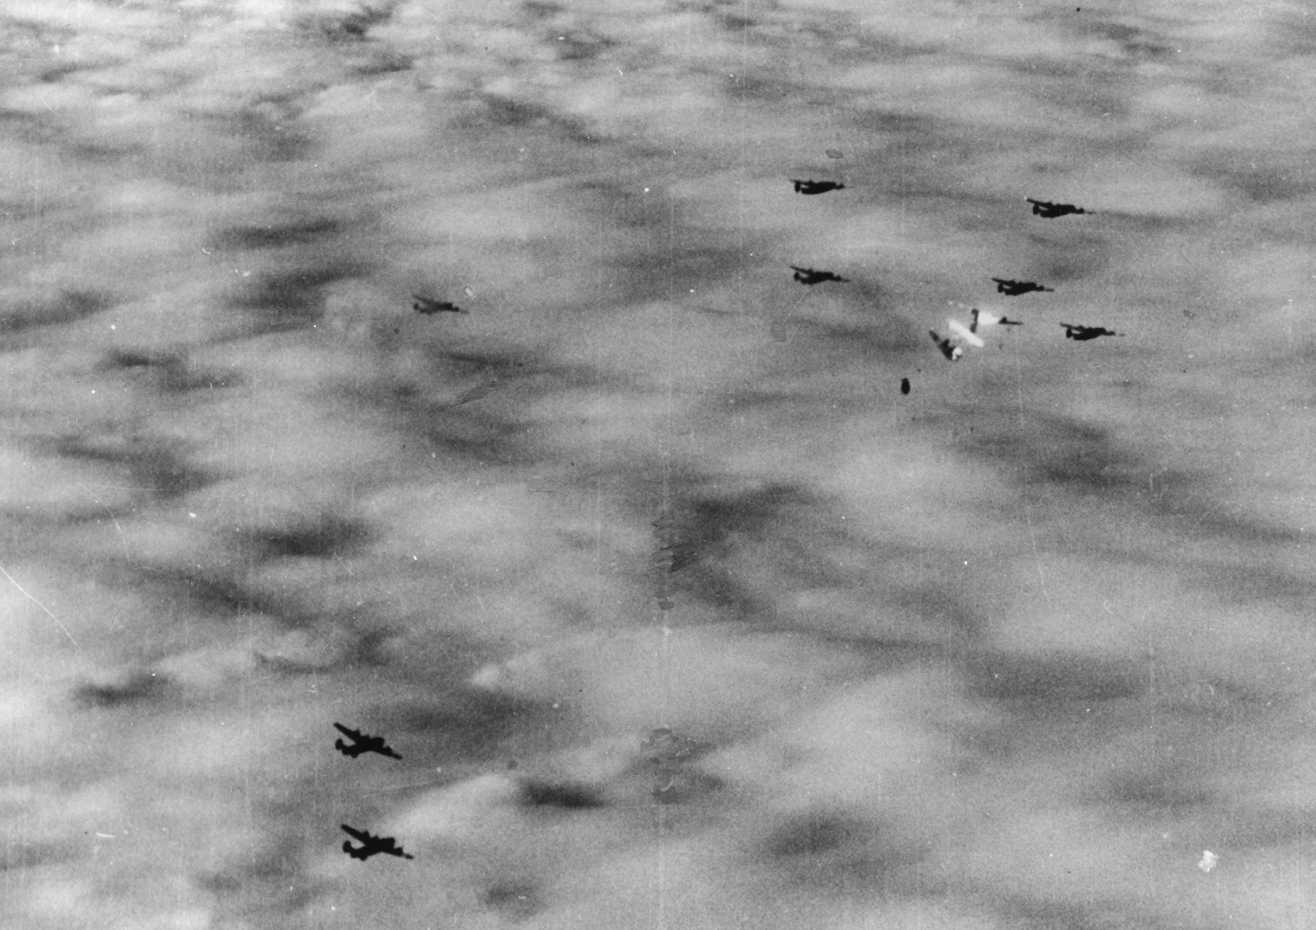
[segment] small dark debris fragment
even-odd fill
[[[836,159],[840,159],[844,158],[843,153],[839,150],[833,148],[825,149],[825,153],[829,158]]]
[[[908,378],[901,378],[900,388],[902,395],[909,395],[911,388],[910,382]]]

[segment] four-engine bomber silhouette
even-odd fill
[[[396,759],[403,758],[387,745],[384,737],[364,735],[359,731],[346,727],[336,722],[332,725],[352,741],[351,745],[344,743],[343,739],[336,739],[334,746],[338,751],[352,758],[356,758],[363,753],[372,752]]]
[[[1105,328],[1077,324],[1059,323],[1066,330],[1065,334],[1066,338],[1078,341],[1084,341],[1098,338],[1104,336],[1122,336],[1123,334]]]
[[[354,847],[350,841],[343,841],[342,850],[352,858],[363,861],[374,855],[381,853],[407,859],[415,859],[412,855],[405,853],[402,847],[397,845],[395,838],[375,836],[367,831],[355,829],[343,823],[340,828],[363,845]]]
[[[1071,204],[1060,204],[1027,198],[1026,199],[1032,206],[1033,215],[1038,215],[1044,218],[1057,218],[1073,214],[1087,214],[1089,211]]]
[[[990,279],[997,284],[997,291],[1008,296],[1017,296],[1035,291],[1040,292],[1049,292],[1055,290],[1030,281],[1020,281],[1009,279],[1000,279],[994,277]]]
[[[843,189],[845,185],[839,182],[791,179],[795,192],[806,195],[816,195],[825,193],[830,191]]]
[[[812,285],[829,281],[845,283],[847,279],[829,271],[823,271],[795,266],[790,266],[794,272],[793,280],[805,285]]]

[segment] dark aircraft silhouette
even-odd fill
[[[829,281],[846,282],[847,279],[828,271],[822,271],[794,266],[790,266],[794,272],[794,280],[807,286]]]
[[[994,278],[990,278],[997,284],[997,291],[1013,297],[1035,291],[1040,292],[1049,292],[1055,290],[1033,282]]]
[[[1059,204],[1027,198],[1026,199],[1032,206],[1033,215],[1039,215],[1045,218],[1056,218],[1072,214],[1085,214],[1089,211],[1071,204]]]
[[[386,745],[383,737],[368,736],[335,722],[333,726],[353,741],[351,745],[345,744],[342,739],[337,739],[334,745],[337,750],[351,758],[355,758],[363,753],[371,752],[397,759],[403,758]]]
[[[816,195],[835,190],[843,189],[846,185],[838,182],[791,179],[795,192],[806,195]]]
[[[959,346],[954,345],[951,341],[949,337],[944,338],[939,336],[935,331],[929,330],[929,335],[936,344],[943,355],[948,360],[954,362],[958,361],[963,354],[963,349]]]
[[[461,309],[456,305],[446,301],[440,301],[413,294],[415,302],[413,306],[414,310],[425,315],[431,315],[441,312],[447,312],[462,313]]]
[[[1060,323],[1066,330],[1065,337],[1078,341],[1085,341],[1104,336],[1122,336],[1122,334],[1104,328],[1074,324]]]
[[[1022,321],[1015,321],[1003,316],[998,317],[991,313],[974,308],[970,310],[972,319],[969,329],[970,333],[976,333],[980,324],[984,326],[995,325],[1023,325]]]
[[[340,827],[351,836],[363,845],[355,848],[350,841],[344,841],[342,848],[351,858],[366,861],[370,856],[382,853],[406,859],[415,859],[412,855],[406,853],[402,848],[397,846],[395,838],[374,836],[367,831],[357,830],[344,824]]]

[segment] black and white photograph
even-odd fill
[[[1311,930],[1316,908],[1316,6],[1196,0],[326,0],[2,0],[0,41],[0,928],[28,930]]]

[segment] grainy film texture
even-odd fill
[[[0,15],[0,820],[0,924],[20,930],[255,930],[297,928],[649,930],[1226,930],[1312,927],[1316,580],[1313,573],[1313,167],[1316,30],[1307,7],[1278,3],[628,2],[8,0]]]

